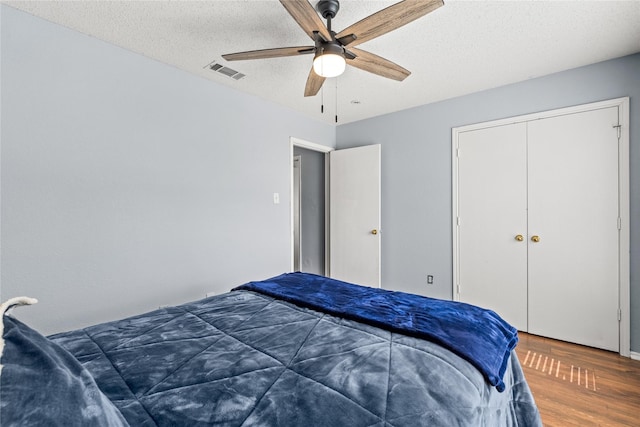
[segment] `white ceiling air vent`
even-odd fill
[[[213,61],[205,66],[211,70],[224,75],[233,79],[238,80],[242,79],[245,75],[235,70]]]

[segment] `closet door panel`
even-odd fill
[[[617,310],[618,306],[618,146],[617,131],[613,126],[618,123],[618,107],[603,109],[528,122],[528,192],[529,214],[528,218],[529,286],[529,332],[544,336],[616,351],[619,347]],[[531,241],[532,236],[539,236],[539,242]]]
[[[527,331],[527,242],[516,240],[517,234],[526,239],[527,216],[526,183],[526,124],[522,123],[465,132],[459,135],[458,144],[458,277],[460,301],[469,303],[494,310],[507,321],[520,330]]]

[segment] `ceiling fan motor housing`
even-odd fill
[[[325,54],[329,54],[340,55],[344,56],[344,49],[339,43],[334,41],[324,42],[319,43],[319,47],[316,49],[316,53],[315,57],[317,57]]]

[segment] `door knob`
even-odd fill
[[[536,235],[535,235],[531,237],[531,240],[536,243],[540,241],[540,237]]]
[[[376,235],[378,234],[378,230],[377,229],[373,229],[371,232],[371,234]]]
[[[519,241],[523,241],[524,239],[523,235],[519,235],[521,234],[515,236],[515,240]]]

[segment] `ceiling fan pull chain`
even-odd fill
[[[324,112],[324,91],[322,86],[321,91],[321,114],[325,113]]]
[[[338,123],[338,79],[336,76],[335,81],[335,123]]]

